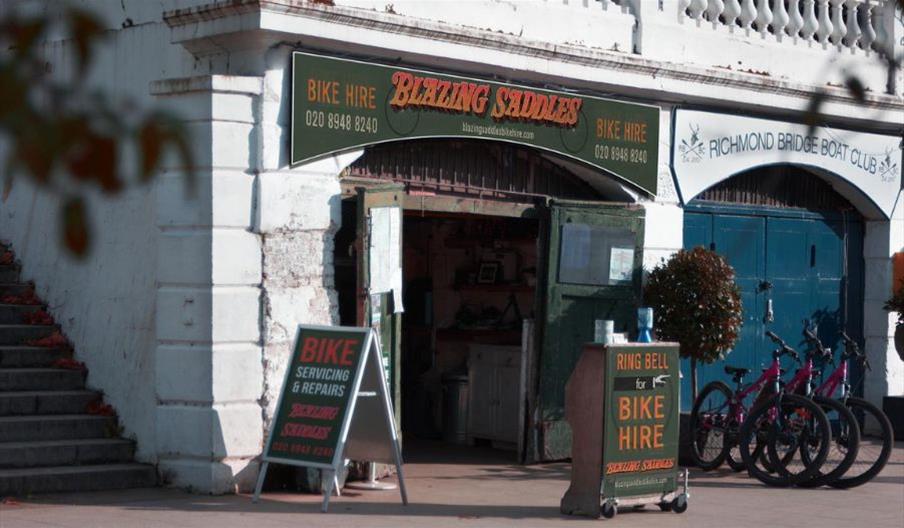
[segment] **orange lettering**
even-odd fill
[[[630,408],[631,398],[623,396],[618,398],[619,420],[624,421],[631,419],[631,412]]]
[[[390,103],[391,106],[400,108],[404,108],[408,103],[411,96],[411,90],[414,83],[414,76],[408,72],[397,71],[392,76],[392,83],[395,87],[394,95]]]

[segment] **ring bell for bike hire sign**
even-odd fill
[[[581,95],[351,60],[294,52],[293,62],[291,163],[297,164],[329,154],[379,143],[411,139],[444,137],[493,140],[522,144],[550,151],[608,171],[652,195],[656,195],[659,133],[659,108]]]
[[[678,350],[676,346],[613,345],[608,348],[606,356],[605,386],[602,494],[607,497],[653,495],[676,489],[679,425],[679,389]]]
[[[322,512],[327,510],[330,496],[336,484],[336,475],[346,459],[395,464],[403,503],[408,504],[402,472],[401,457],[391,404],[382,366],[382,355],[372,330],[368,328],[304,326],[300,325],[266,446],[262,456],[263,463],[254,494],[254,502],[258,500],[269,462],[323,469],[323,495]]]

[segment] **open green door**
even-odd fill
[[[616,332],[627,332],[632,339],[636,333],[636,312],[640,297],[644,219],[642,208],[638,207],[591,202],[553,201],[548,210],[548,255],[543,304],[541,348],[539,354],[537,427],[536,452],[540,460],[559,460],[570,456],[571,438],[570,428],[564,420],[564,403],[565,385],[579,357],[582,345],[593,340],[595,319],[614,319]]]
[[[388,184],[371,187],[357,187],[357,239],[359,244],[357,321],[359,326],[369,326],[375,328],[380,340],[384,367],[394,408],[396,424],[401,424],[400,404],[400,358],[402,295],[402,208],[403,186],[396,184]]]

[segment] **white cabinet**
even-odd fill
[[[497,442],[517,444],[519,423],[519,416],[521,348],[517,346],[474,345],[469,348],[469,424],[468,435],[470,439],[486,439]]]

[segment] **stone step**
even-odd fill
[[[15,283],[19,282],[20,274],[20,269],[18,264],[2,264],[0,267],[0,283]],[[5,251],[0,250],[0,255]]]
[[[84,390],[74,391],[28,391],[0,392],[0,416],[26,415],[77,414],[86,412],[88,405],[103,398],[99,392]]]
[[[83,414],[72,414],[68,415],[48,415],[8,416],[0,417],[0,442],[18,442],[69,439],[113,438],[118,436],[118,429],[115,418]]]
[[[11,295],[21,296],[27,293],[33,289],[32,285],[28,283],[9,281],[11,282],[0,282],[0,297]]]
[[[71,357],[71,353],[68,349],[25,346],[0,346],[0,369],[11,368],[49,367],[57,360]]]
[[[156,472],[153,466],[142,464],[103,464],[101,465],[73,466],[58,466],[38,468],[6,469],[0,470],[0,495],[22,496],[36,493],[105,490],[156,486]]]
[[[19,345],[24,345],[28,341],[39,339],[49,336],[55,330],[55,326],[47,325],[0,324],[0,346]]]
[[[0,443],[0,469],[9,468],[18,468],[115,463],[127,463],[133,460],[135,445],[131,440],[116,439],[92,439],[14,442]]]
[[[41,309],[41,306],[37,305],[0,304],[0,325],[19,325],[24,324],[24,318],[28,313],[35,312]]]
[[[84,389],[85,371],[54,368],[0,368],[0,394],[5,391],[65,390],[75,390]]]

